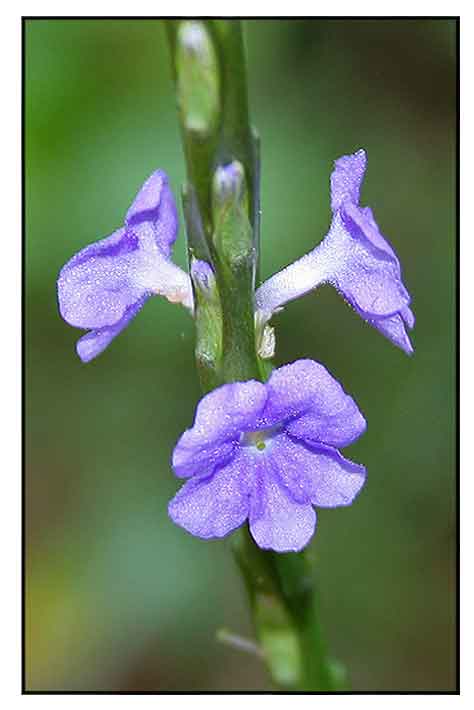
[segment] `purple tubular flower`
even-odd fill
[[[189,479],[169,504],[169,514],[172,520],[192,534],[205,539],[225,536],[248,520],[252,536],[260,547],[280,552],[297,551],[306,546],[315,531],[316,515],[313,507],[337,507],[351,504],[365,483],[366,473],[364,467],[344,458],[338,450],[356,440],[365,431],[366,423],[356,404],[322,365],[310,360],[299,360],[274,371],[266,384],[254,380],[223,385],[204,397],[198,405],[193,427],[182,434],[174,450],[172,463],[176,476]]]
[[[394,251],[380,231],[370,208],[359,207],[360,188],[366,169],[366,155],[362,149],[354,154],[342,157],[335,161],[335,168],[331,176],[331,205],[333,217],[330,229],[324,240],[314,250],[272,277],[259,288],[256,295],[257,307],[268,317],[286,303],[326,282],[333,284],[359,315],[407,353],[411,354],[413,349],[406,330],[414,327],[415,318],[409,306],[411,298],[402,281],[400,264]]]
[[[162,294],[172,302],[181,303],[192,310],[192,291],[189,276],[171,261],[172,249],[178,230],[178,219],[174,199],[165,173],[158,169],[143,185],[127,213],[123,227],[108,237],[86,247],[68,261],[59,274],[57,285],[60,314],[71,326],[91,330],[77,342],[77,353],[85,363],[99,355],[120,332],[124,329],[151,295]]]

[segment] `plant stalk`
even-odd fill
[[[203,391],[207,392],[222,383],[254,379],[264,380],[268,371],[256,353],[254,313],[255,282],[259,264],[259,145],[249,119],[245,62],[241,23],[235,20],[166,20],[174,73],[187,173],[184,204],[189,257],[206,260],[214,269],[218,296],[211,302],[196,297],[197,344],[196,353]],[[329,691],[341,689],[321,639],[317,602],[311,564],[304,553],[280,554],[259,549],[245,526],[233,535],[234,553],[245,582],[257,638],[274,685],[281,690]],[[226,184],[220,172],[231,165],[235,166],[235,178]]]

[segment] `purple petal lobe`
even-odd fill
[[[132,283],[129,278],[130,270],[136,264],[138,252],[136,238],[122,229],[105,239],[82,250],[63,267],[58,278],[58,297],[61,315],[70,324],[77,327],[98,329],[117,323],[123,316],[128,308],[144,295],[144,289],[139,285]]]
[[[248,516],[249,509],[248,500],[248,493],[244,490],[239,480],[241,463],[238,457],[206,478],[198,477],[186,482],[169,504],[168,511],[172,520],[192,534],[202,538],[223,537],[242,524]]]
[[[135,316],[142,307],[148,296],[144,296],[138,301],[129,307],[120,321],[112,326],[106,327],[99,330],[93,330],[79,339],[76,345],[76,351],[82,361],[86,363],[98,356],[110,343],[128,324]]]
[[[335,168],[331,175],[331,207],[334,213],[338,209],[347,201],[358,204],[359,200],[361,184],[366,170],[366,156],[365,151],[361,149],[354,154],[343,156],[335,161]]]
[[[323,443],[337,447],[344,447],[350,445],[363,434],[367,427],[366,422],[357,405],[351,397],[334,387],[327,390],[327,397],[324,403],[324,407],[318,407],[316,402],[312,409],[298,418],[291,421],[286,425],[286,431],[293,436],[310,443]]]
[[[205,439],[199,444],[186,435],[190,430],[181,436],[174,450],[172,458],[172,466],[177,477],[182,478],[187,478],[197,475],[207,475],[218,467],[224,465],[232,459],[237,451],[237,445],[235,441],[231,441],[220,440],[218,441]]]
[[[76,267],[83,263],[90,261],[93,259],[104,257],[113,257],[117,256],[122,257],[129,253],[135,252],[139,247],[139,242],[135,234],[121,227],[110,235],[87,246],[80,251],[67,262],[63,269]]]
[[[349,445],[365,431],[365,421],[353,399],[345,393],[341,386],[322,365],[311,360],[298,360],[273,372],[267,384],[268,398],[263,418],[267,425],[271,426],[280,421],[286,421],[285,426],[288,431],[296,436],[339,446]]]
[[[127,212],[125,220],[130,225],[145,221],[150,221],[152,217],[156,215],[159,206],[162,193],[164,187],[167,183],[167,177],[163,171],[157,170],[144,182]]]
[[[343,218],[347,229],[354,237],[367,242],[366,246],[371,247],[375,254],[380,258],[384,257],[394,262],[399,266],[399,261],[397,255],[388,241],[381,233],[372,211],[370,207],[362,208],[352,204],[345,204],[343,211]]]
[[[124,222],[131,227],[146,222],[152,223],[156,244],[168,258],[171,254],[171,249],[176,239],[178,230],[178,217],[174,198],[170,188],[166,174],[162,170],[158,170],[149,177],[140,190],[128,211]]]
[[[302,359],[279,368],[273,371],[267,383],[268,399],[264,414],[264,418],[270,425],[283,420],[298,416],[306,412],[313,406],[316,399],[322,396],[321,390],[325,390],[327,386],[331,386],[333,379],[322,365],[308,359]]]
[[[297,503],[281,486],[269,460],[262,456],[259,468],[258,482],[252,495],[251,500],[249,523],[251,533],[256,543],[263,549],[270,549],[280,552],[298,551],[305,547],[315,532],[316,522],[316,514],[310,503]]]
[[[309,446],[285,434],[281,434],[273,441],[268,454],[274,474],[291,497],[298,503],[309,503],[321,507],[333,507],[350,505],[365,483],[366,475],[364,467],[346,459],[335,449],[323,445]]]
[[[331,280],[349,302],[363,317],[392,315],[409,304],[410,297],[401,280],[398,261],[391,258],[379,249],[373,247],[370,241],[360,238],[358,226],[350,220],[344,221],[338,212],[334,218],[327,239],[337,255],[337,267]],[[349,231],[348,226],[354,231]]]
[[[193,427],[184,432],[174,450],[172,462],[176,475],[183,477],[211,470],[217,462],[228,457],[238,443],[243,432],[257,429],[267,396],[265,385],[259,382],[251,381],[223,385],[205,396],[198,405]]]
[[[366,472],[365,467],[346,459],[337,451],[329,448],[320,450],[314,449],[313,454],[318,471],[317,480],[311,495],[312,503],[318,507],[334,507],[350,505],[363,487],[366,479]]]
[[[378,319],[368,320],[369,323],[376,328],[394,344],[410,356],[414,351],[409,337],[406,331],[404,319],[399,313],[388,317]],[[408,312],[413,317],[411,310],[407,309],[404,313]],[[408,320],[407,325],[414,320],[407,317]]]

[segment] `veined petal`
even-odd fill
[[[311,360],[303,359],[274,370],[267,383],[268,398],[262,419],[267,426],[272,426],[279,422],[283,422],[284,428],[301,436],[307,435],[309,438],[337,445],[344,445],[356,439],[365,429],[365,422],[353,399],[345,393],[342,387],[323,365]],[[327,436],[327,440],[321,438]]]
[[[311,495],[312,503],[318,507],[334,507],[350,505],[363,487],[366,480],[366,467],[344,458],[337,450],[329,448],[319,450],[315,448],[312,453],[318,470],[317,480]]]
[[[149,296],[144,296],[135,303],[128,307],[121,319],[115,324],[111,326],[107,326],[98,330],[93,330],[79,339],[76,345],[76,351],[82,361],[86,363],[98,356],[110,343],[128,324],[132,320],[142,307]]]
[[[414,323],[414,317],[410,309],[408,308],[402,312],[406,315],[406,320],[398,313],[388,317],[368,320],[371,325],[376,328],[393,343],[409,355],[413,354],[414,350],[409,337],[406,331],[406,325],[410,327],[409,323]]]
[[[188,476],[212,470],[216,463],[229,456],[239,441],[242,433],[256,429],[266,401],[267,395],[265,385],[252,380],[247,382],[239,382],[223,385],[203,397],[197,408],[193,427],[184,432],[174,449],[172,463],[177,476]]]
[[[338,448],[348,446],[360,437],[366,430],[367,424],[356,403],[350,396],[344,394],[333,397],[332,401],[324,403],[325,409],[316,406],[306,413],[299,417],[290,421],[285,428],[286,432],[299,439],[312,443],[320,443],[330,445]],[[336,406],[341,407],[336,410]],[[332,409],[332,413],[328,413]]]
[[[238,452],[238,444],[234,441],[202,441],[200,445],[196,444],[188,446],[185,436],[186,432],[181,436],[174,450],[171,463],[176,476],[180,478],[189,478],[193,476],[204,476],[209,475],[211,471],[223,466],[230,462]]]
[[[241,468],[241,460],[237,457],[226,465],[217,469],[213,474],[207,477],[198,477],[186,482],[169,504],[168,511],[172,520],[192,534],[205,539],[225,536],[244,522],[248,516],[249,508],[249,502],[248,493],[242,485],[240,480]]]
[[[155,243],[162,251],[165,256],[169,257],[178,232],[178,216],[173,195],[170,188],[167,175],[161,170],[156,170],[144,183],[128,211],[125,218],[125,223],[132,227],[148,221],[153,227]]]
[[[270,549],[280,552],[299,551],[305,547],[315,532],[316,524],[316,514],[310,503],[298,503],[288,494],[280,483],[269,456],[261,455],[257,469],[257,478],[251,495],[249,525],[251,533],[258,546],[264,549]]]
[[[352,220],[344,220],[338,211],[334,217],[327,239],[328,248],[332,249],[335,255],[333,263],[337,266],[329,279],[355,309],[365,316],[384,316],[394,314],[409,304],[410,297],[401,280],[399,263],[386,252],[374,247],[371,241],[361,237],[359,228]]]
[[[348,224],[353,223],[352,232],[361,239],[365,239],[372,248],[378,250],[380,257],[384,257],[392,260],[400,267],[399,260],[393,248],[387,239],[381,232],[370,207],[360,207],[350,204],[346,204],[342,210],[344,221]],[[351,228],[348,228],[351,232]]]
[[[365,483],[366,472],[363,466],[346,459],[335,448],[319,445],[311,446],[282,433],[271,445],[268,455],[272,462],[273,469],[280,482],[297,503],[311,503],[318,507],[334,507],[350,505]]]
[[[335,161],[335,168],[331,175],[331,207],[334,213],[347,201],[358,205],[359,201],[361,184],[364,177],[367,163],[365,151],[362,149],[353,154],[343,156]]]
[[[135,236],[121,228],[108,237],[83,249],[64,266],[59,275],[58,282],[58,298],[61,315],[70,324],[77,327],[99,329],[119,322],[128,308],[138,301],[144,294],[144,289],[130,280],[130,274],[139,260],[138,242]]]

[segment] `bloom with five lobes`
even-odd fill
[[[178,233],[178,217],[173,195],[169,186],[166,174],[160,169],[151,175],[141,188],[126,215],[123,227],[107,237],[83,249],[67,262],[60,272],[57,285],[59,306],[62,317],[71,325],[91,331],[79,339],[76,348],[82,361],[87,362],[99,355],[128,324],[151,295],[163,295],[172,302],[179,303],[192,310],[193,306],[192,287],[189,275],[171,261],[172,249]]]
[[[223,385],[205,396],[198,405],[193,427],[182,434],[174,450],[172,463],[176,476],[189,479],[169,504],[169,514],[172,520],[194,535],[203,538],[223,537],[248,520],[252,536],[260,547],[280,552],[300,550],[307,544],[315,531],[316,515],[313,507],[333,507],[350,505],[365,483],[365,467],[343,458],[338,449],[352,443],[365,431],[366,423],[355,402],[323,366],[311,360],[300,360],[275,370],[266,384],[254,380]]]
[[[414,316],[409,306],[411,298],[402,281],[400,264],[394,251],[380,231],[370,208],[359,207],[359,194],[366,167],[366,155],[362,149],[354,154],[344,156],[335,161],[335,168],[331,176],[331,206],[333,217],[329,232],[321,243],[312,251],[267,280],[256,292],[257,307],[266,319],[288,302],[305,294],[325,282],[332,284],[362,318],[381,332],[395,344],[409,354],[414,351],[406,331],[414,326]]]

